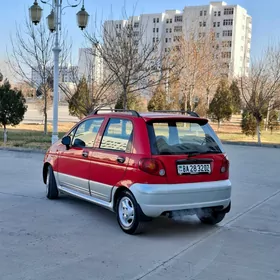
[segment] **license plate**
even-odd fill
[[[179,175],[188,174],[195,174],[206,173],[210,174],[211,172],[211,165],[209,164],[179,164],[181,165],[177,165],[177,170]]]

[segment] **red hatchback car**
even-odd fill
[[[104,207],[116,213],[118,222],[122,230],[129,234],[133,234],[141,230],[143,223],[162,215],[171,215],[184,210],[184,214],[197,215],[202,223],[213,224],[220,223],[230,210],[231,202],[231,183],[229,179],[229,161],[220,141],[206,119],[200,117],[194,113],[190,112],[186,115],[173,113],[159,112],[140,114],[135,111],[116,111],[108,113],[98,110],[78,123],[60,140],[49,148],[44,158],[43,179],[46,186],[46,194],[49,199],[57,199],[60,193],[66,193]]]

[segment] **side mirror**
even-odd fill
[[[75,139],[73,146],[76,147],[85,147],[86,145],[84,141],[83,140],[76,138],[78,139]]]
[[[61,139],[63,140],[61,141],[63,145],[64,145],[68,148],[66,149],[69,149],[71,142],[71,137],[69,136],[65,136]]]

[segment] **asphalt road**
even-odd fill
[[[45,198],[45,189],[41,179],[42,155],[14,152],[0,151],[0,279],[7,280],[85,280],[89,279],[100,280],[122,279],[127,280],[141,279],[146,280],[172,279],[209,280],[275,280],[280,280],[280,171],[280,149],[233,146],[226,146],[231,162],[231,177],[233,184],[233,207],[231,212],[219,226],[212,227],[201,225],[195,218],[189,217],[175,221],[162,218],[152,222],[144,235],[134,236],[126,235],[119,229],[114,214],[106,210],[82,201],[66,196],[56,201],[50,201]]]

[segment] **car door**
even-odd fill
[[[91,161],[90,168],[90,187],[91,195],[99,199],[110,202],[111,198],[111,195],[113,187],[118,185],[119,183],[124,177],[127,165],[129,161],[133,136],[133,124],[131,120],[123,118],[110,118],[107,124],[98,146],[90,154]]]
[[[84,121],[77,126],[69,135],[72,139],[70,147],[62,152],[60,154],[58,162],[58,181],[60,186],[68,188],[72,190],[80,192],[84,194],[90,195],[89,186],[89,174],[90,164],[89,153],[93,148],[96,137],[104,119],[105,118],[92,118]]]

